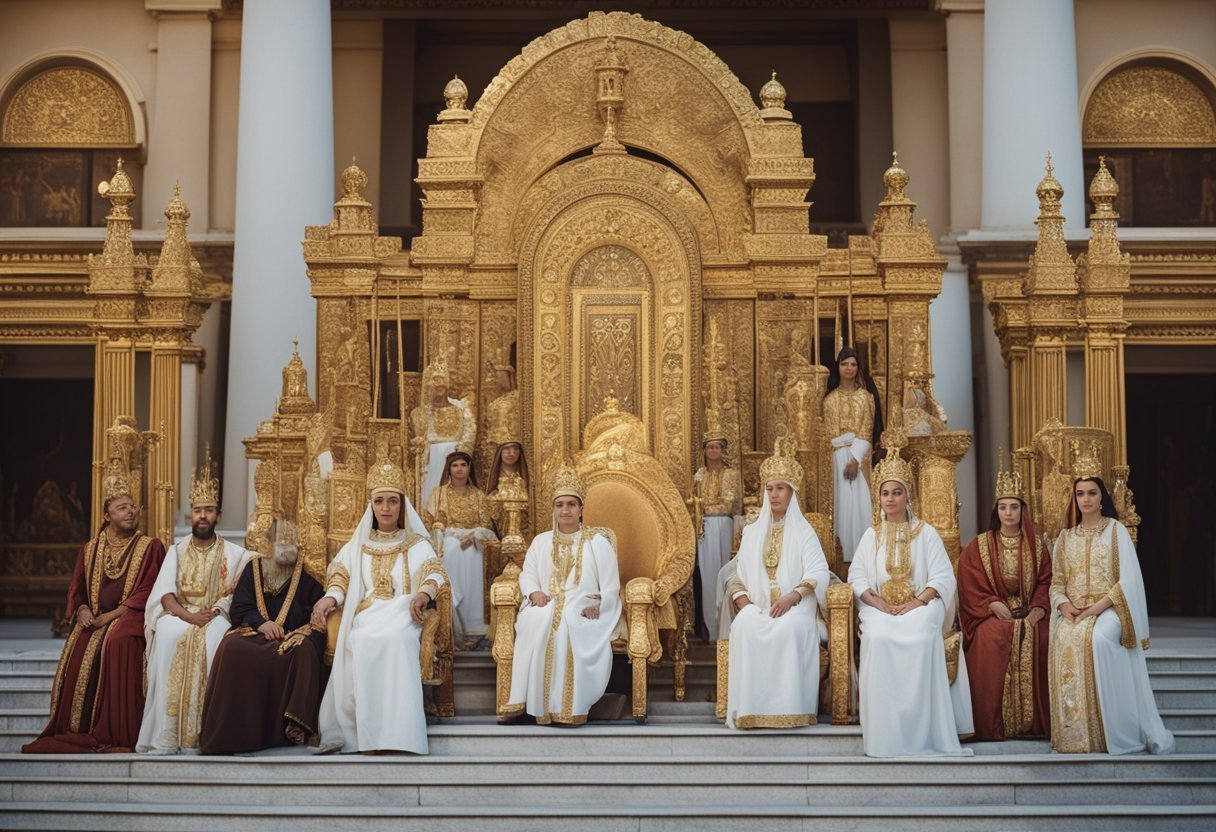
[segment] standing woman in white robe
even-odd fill
[[[873,496],[871,490],[871,455],[879,431],[884,422],[876,387],[861,368],[858,355],[852,347],[843,347],[837,357],[836,372],[831,375],[823,406],[823,428],[832,445],[835,533],[841,543],[844,561],[850,561],[865,530],[870,527],[873,510]]]
[[[428,540],[420,518],[404,495],[405,477],[401,468],[387,461],[375,465],[368,476],[369,506],[352,537],[329,565],[326,593],[313,608],[313,627],[325,628],[327,617],[338,608],[342,608],[332,670],[319,710],[320,751],[404,751],[425,755],[428,750],[419,653],[424,611],[447,577]]]
[[[472,649],[484,646],[487,626],[485,611],[486,603],[485,542],[498,539],[491,527],[493,523],[486,494],[477,486],[472,457],[463,451],[455,451],[447,456],[442,482],[427,499],[423,514],[424,523],[430,530],[433,547],[441,553],[445,569],[451,583],[453,615],[453,636],[457,649]]]
[[[1149,642],[1148,616],[1142,577],[1134,545],[1125,526],[1118,519],[1114,504],[1102,480],[1095,474],[1075,480],[1072,516],[1076,525],[1061,531],[1054,548],[1049,657],[1052,746],[1056,751],[1070,753],[1102,752],[1123,754],[1146,751],[1156,754],[1172,753],[1176,744],[1173,735],[1163,726],[1150,684],[1145,655]],[[1098,470],[1096,456],[1080,457],[1093,470],[1078,462],[1078,472],[1089,474]]]
[[[825,606],[830,573],[820,542],[799,506],[797,494],[804,472],[793,456],[778,452],[759,467],[765,493],[759,519],[745,529],[737,558],[737,574],[725,587],[737,610],[730,631],[728,691],[726,726],[732,728],[785,728],[811,725],[817,722],[819,683],[819,646],[828,633],[820,624],[818,610]]]
[[[886,757],[970,754],[961,748],[959,738],[974,733],[969,686],[963,650],[959,649],[957,674],[953,686],[949,680],[942,634],[952,631],[957,602],[955,575],[940,536],[932,526],[913,516],[909,506],[912,471],[895,446],[889,448],[887,457],[874,470],[882,520],[864,534],[850,566],[848,579],[857,600],[861,639],[858,687],[864,753],[874,757]]]
[[[736,531],[741,525],[742,501],[742,486],[738,470],[727,465],[726,458],[727,440],[714,413],[707,418],[710,427],[705,433],[703,444],[704,465],[694,474],[694,493],[701,502],[702,526],[701,535],[697,542],[697,565],[700,581],[700,596],[698,600],[708,640],[717,640],[719,636],[719,611],[720,601],[717,577],[724,564],[730,560]]]
[[[621,613],[620,586],[616,552],[603,530],[582,526],[581,517],[585,490],[575,471],[566,468],[556,475],[553,502],[554,530],[537,534],[528,550],[519,580],[523,601],[516,621],[510,695],[500,721],[510,721],[526,711],[540,724],[577,725],[585,723],[590,709],[605,693],[612,668],[611,637]]]

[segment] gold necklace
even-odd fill
[[[134,535],[132,535],[128,542],[119,548],[117,543],[113,542],[108,532],[104,537],[103,566],[106,577],[112,580],[120,579],[126,574],[130,554],[133,550]]]

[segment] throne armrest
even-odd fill
[[[508,563],[503,572],[492,584],[490,590],[490,601],[493,612],[494,626],[492,653],[496,666],[496,713],[502,719],[510,695],[514,640],[514,630],[517,613],[523,599],[519,584],[520,569],[512,563]]]
[[[829,673],[832,695],[831,711],[833,724],[840,725],[850,724],[853,698],[854,636],[854,597],[852,587],[847,582],[829,585],[827,596],[829,635]]]

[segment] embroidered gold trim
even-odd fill
[[[73,695],[70,723],[70,730],[75,733],[81,731],[85,697],[87,692],[89,682],[93,675],[92,667],[94,658],[103,640],[109,625],[98,628],[90,635],[84,652]],[[95,700],[100,690],[98,688],[95,692]]]
[[[298,556],[286,594],[278,615],[274,619],[275,623],[282,627],[285,621],[297,591],[303,569],[303,559]],[[253,575],[256,605],[260,615],[265,620],[270,620],[265,602],[261,559],[259,558],[253,561]]]
[[[1133,648],[1137,642],[1134,623],[1131,614],[1130,607],[1120,584],[1116,584],[1108,593],[1120,622],[1121,631],[1120,640],[1120,646],[1127,648]]]
[[[349,571],[342,565],[335,562],[331,567],[330,573],[327,579],[327,592],[336,589],[342,592],[344,596],[348,593],[350,578]]]
[[[817,714],[788,714],[786,715],[755,715],[737,716],[734,721],[736,728],[743,729],[766,728],[791,728],[817,725]]]

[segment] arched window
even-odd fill
[[[1103,154],[1121,189],[1115,207],[1124,225],[1146,227],[1216,226],[1216,91],[1201,73],[1181,62],[1165,59],[1143,58],[1118,67],[1099,82],[1086,104],[1082,129],[1087,181],[1097,172],[1099,156]]]
[[[125,94],[111,78],[94,66],[79,62],[40,67],[15,80],[0,100],[0,226],[44,227],[51,226],[74,227],[101,226],[109,206],[96,191],[96,183],[111,177],[117,158],[121,155],[138,193],[141,183],[134,116]]]

